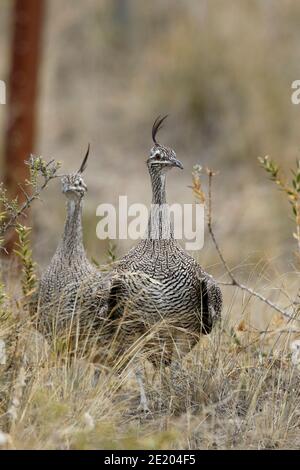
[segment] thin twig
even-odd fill
[[[19,217],[23,216],[26,211],[30,206],[33,201],[38,198],[40,194],[47,185],[52,178],[53,177],[50,177],[45,179],[44,183],[23,203],[19,209],[9,220],[3,227],[1,230],[1,236],[5,234],[8,230],[14,226],[16,221]]]

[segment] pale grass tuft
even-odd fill
[[[5,365],[6,363],[6,345],[4,340],[0,339],[0,365]]]
[[[93,418],[89,412],[85,412],[82,419],[84,426],[85,424],[86,429],[90,431],[94,429],[95,427],[95,423]]]
[[[292,358],[291,358],[293,365],[297,367],[300,371],[300,340],[295,340],[291,342],[290,348],[292,352]]]
[[[12,440],[10,435],[5,433],[0,430],[0,450],[4,450],[13,449],[13,447]]]
[[[16,420],[17,420],[19,411],[21,404],[23,392],[24,389],[26,384],[26,375],[24,366],[21,366],[14,384],[13,389],[11,403],[8,409],[7,413],[11,421],[11,425],[15,424]]]

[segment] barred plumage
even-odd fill
[[[106,310],[101,296],[102,292],[103,280],[101,273],[89,262],[83,245],[82,230],[82,212],[83,198],[87,188],[82,177],[82,173],[85,169],[88,156],[89,148],[78,172],[62,177],[62,190],[67,199],[67,215],[63,234],[55,253],[49,265],[41,277],[38,290],[36,296],[37,324],[39,330],[48,336],[68,330],[72,327],[76,332],[76,336],[85,337],[98,329],[103,328]]]
[[[151,343],[152,348],[154,343],[157,351],[148,357],[154,364],[163,363],[170,366],[175,348],[183,353],[188,352],[197,342],[202,334],[210,333],[216,320],[220,317],[222,306],[222,293],[213,278],[203,270],[196,260],[185,252],[174,238],[166,198],[165,184],[167,171],[173,167],[182,168],[182,164],[177,160],[175,152],[171,149],[163,146],[156,141],[156,134],[164,118],[155,121],[152,132],[152,136],[155,144],[147,161],[152,187],[152,206],[146,237],[142,240],[118,263],[115,277],[113,281],[109,305],[109,309],[115,311],[115,317],[125,317],[131,321],[124,321],[122,326],[123,336],[120,347],[126,348],[134,336],[143,334],[159,323],[163,325],[159,332]]]

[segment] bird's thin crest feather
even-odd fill
[[[152,138],[154,143],[157,144],[158,144],[157,139],[156,141],[156,136],[158,132],[162,127],[162,124],[164,120],[169,116],[167,115],[163,116],[165,117],[158,116],[154,122],[153,126],[152,127]]]
[[[87,166],[87,162],[90,150],[90,144],[88,144],[88,147],[84,158],[79,170],[78,169],[78,173],[83,173]]]

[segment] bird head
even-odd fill
[[[90,145],[88,145],[88,148],[79,170],[75,173],[68,174],[63,176],[61,180],[62,186],[62,191],[66,196],[67,198],[75,200],[81,199],[85,194],[87,190],[87,187],[83,179],[82,174],[86,168],[87,164],[88,157],[89,155]]]
[[[174,150],[168,147],[164,146],[157,141],[157,134],[159,130],[162,126],[163,121],[168,117],[166,115],[162,118],[159,116],[154,122],[152,129],[152,137],[154,144],[150,152],[150,155],[147,161],[148,168],[155,169],[159,171],[164,172],[172,168],[176,168],[183,169],[182,163],[176,158],[176,154]]]

